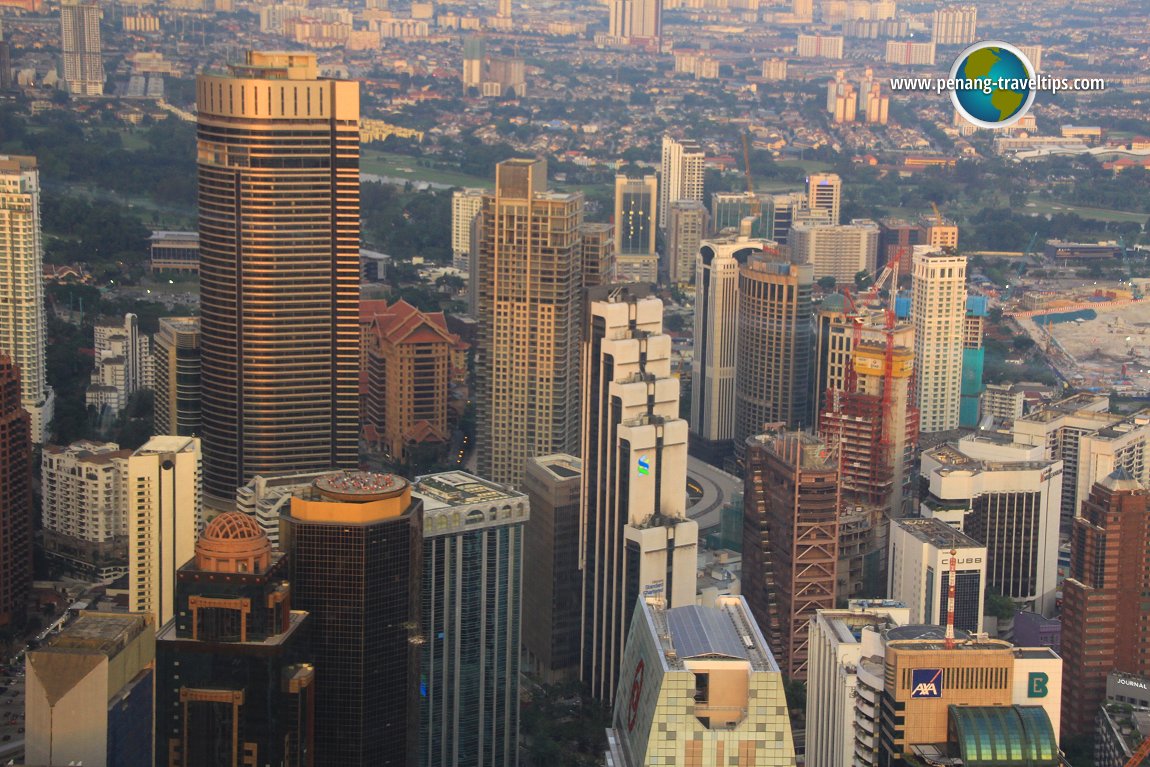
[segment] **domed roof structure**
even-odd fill
[[[222,513],[211,521],[196,544],[197,569],[214,572],[229,573],[258,573],[266,571],[270,563],[271,545],[265,532],[252,517],[237,511]]]

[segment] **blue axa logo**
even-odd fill
[[[942,698],[942,669],[912,669],[912,688],[911,697],[915,699],[934,698]]]

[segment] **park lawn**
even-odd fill
[[[396,178],[401,178],[415,182],[421,181],[452,186],[490,188],[493,184],[491,179],[465,174],[455,170],[437,167],[430,168],[419,165],[420,158],[389,153],[366,148],[361,151],[361,171],[365,173]]]
[[[1083,218],[1087,218],[1110,222],[1129,222],[1144,224],[1147,220],[1148,214],[1144,213],[1089,207],[1048,200],[1031,199],[1021,212],[1032,214],[1074,213]]]

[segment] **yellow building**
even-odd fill
[[[648,598],[638,602],[628,636],[608,740],[607,767],[635,767],[658,764],[704,767],[735,764],[745,767],[782,767],[796,762],[781,673],[742,596],[720,596],[714,609],[692,605],[667,610],[660,599]]]

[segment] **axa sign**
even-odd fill
[[[912,687],[911,698],[918,699],[942,698],[942,669],[912,669]]]

